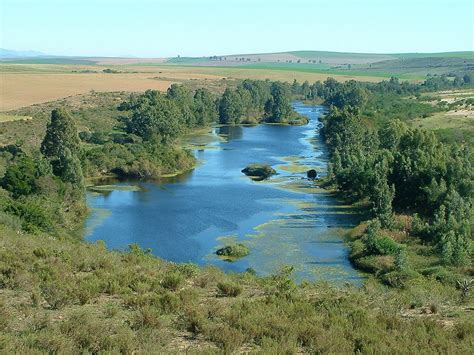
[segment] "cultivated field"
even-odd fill
[[[197,80],[216,81],[223,79],[243,79],[247,78],[289,81],[310,81],[325,80],[329,75],[343,81],[352,79],[367,81],[381,81],[382,77],[341,75],[336,75],[321,73],[302,72],[290,70],[250,69],[239,67],[199,67],[168,65],[147,65],[143,63],[139,65],[104,66],[92,65],[38,64],[0,64],[0,111],[7,111],[34,104],[46,102],[73,95],[85,93],[92,90],[101,92],[112,91],[143,91],[148,89],[165,90],[174,82]],[[103,69],[112,69],[119,73],[103,73]]]

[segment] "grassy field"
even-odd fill
[[[22,120],[28,120],[33,118],[30,116],[25,116],[9,114],[0,114],[0,123],[4,122],[8,122]]]
[[[437,112],[426,117],[414,119],[411,124],[416,127],[433,130],[441,137],[445,140],[450,141],[464,142],[472,146],[474,145],[474,91],[470,90],[452,90],[427,94],[420,97],[420,100],[425,101],[437,106],[445,107],[445,110]]]
[[[45,103],[34,105],[11,111],[7,114],[0,114],[0,141],[2,145],[14,144],[17,142],[23,142],[23,148],[27,151],[33,150],[39,147],[51,115],[51,111],[56,108],[62,107],[68,110],[76,120],[79,131],[113,131],[116,124],[117,109],[117,105],[128,97],[128,93],[120,92],[104,93],[98,92],[77,95]],[[28,120],[22,119],[26,117],[33,118]],[[1,117],[6,117],[2,121]]]
[[[379,78],[379,80],[387,79],[395,75],[395,71],[399,71],[397,77],[403,80],[418,81],[424,80],[426,76],[422,73],[415,73],[398,69],[390,70],[379,68],[368,68],[365,66],[353,66],[349,69],[347,65],[343,67],[335,68],[327,64],[287,63],[256,63],[244,66],[247,69],[273,70],[284,71],[293,71],[307,73],[311,73],[329,76],[362,77]],[[369,81],[377,81],[373,79]]]

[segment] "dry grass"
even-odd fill
[[[28,120],[33,118],[30,116],[12,115],[10,114],[0,114],[0,123],[5,122],[15,121],[22,120]]]
[[[474,110],[462,109],[460,110],[454,110],[446,112],[441,112],[425,118],[419,118],[413,121],[414,125],[421,128],[434,130],[441,129],[460,129],[468,131],[474,131]]]
[[[69,96],[88,92],[92,90],[103,92],[110,91],[143,91],[149,89],[166,90],[173,82],[165,80],[151,80],[150,74],[73,74],[59,73],[57,74],[1,74],[0,78],[1,82],[0,97],[0,111],[6,111],[34,104],[46,102]]]

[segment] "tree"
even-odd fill
[[[198,126],[204,126],[210,123],[215,122],[217,118],[217,114],[216,105],[213,97],[209,91],[205,88],[197,89],[194,95],[194,108],[195,112],[196,122]]]
[[[219,122],[223,124],[239,124],[243,113],[242,100],[240,96],[237,91],[229,88],[227,88],[224,93],[219,103]]]
[[[280,123],[285,121],[288,117],[289,118],[293,110],[290,103],[291,96],[290,95],[290,90],[286,84],[278,82],[274,82],[271,87],[271,100],[267,101],[265,108],[265,115],[270,122]]]
[[[175,103],[181,112],[180,121],[187,127],[191,128],[196,126],[196,120],[194,106],[194,102],[193,97],[191,93],[184,85],[173,84],[168,88],[166,97]]]
[[[303,97],[307,99],[310,98],[311,91],[310,86],[308,81],[306,81],[302,84],[301,89]]]
[[[390,228],[393,223],[392,203],[395,193],[394,185],[389,186],[387,177],[389,170],[389,158],[385,156],[381,156],[380,161],[375,164],[373,172],[373,182],[368,186],[369,192],[369,199],[372,205],[372,211],[375,217],[378,218],[383,228]],[[371,173],[367,170],[367,174]]]
[[[53,173],[64,181],[79,185],[83,184],[83,176],[81,166],[78,157],[80,150],[80,142],[75,124],[70,115],[64,109],[56,109],[52,111],[51,120],[47,127],[46,134],[41,145],[41,153],[50,160],[53,169]]]
[[[12,193],[13,197],[17,198],[20,196],[28,195],[37,192],[38,188],[36,184],[38,176],[39,178],[38,170],[33,159],[25,155],[20,157],[17,162],[8,166],[3,178],[1,180],[1,186],[6,190]]]
[[[380,137],[380,144],[381,148],[387,149],[393,151],[398,150],[398,145],[402,136],[408,131],[408,126],[400,120],[396,119],[394,120],[390,120],[381,130],[379,135]]]
[[[80,161],[77,156],[72,155],[72,154],[68,148],[65,148],[58,160],[57,168],[58,174],[64,182],[68,182],[78,186],[82,186],[84,182],[82,170]]]
[[[128,133],[132,133],[141,137],[145,140],[153,140],[157,139],[160,142],[171,142],[182,132],[184,123],[181,119],[181,111],[175,102],[156,91],[149,90],[138,97],[131,97],[131,101],[127,106],[132,112],[131,116],[127,123],[127,129]]]
[[[41,144],[41,148],[40,149],[42,154],[53,161],[57,160],[64,152],[67,147],[72,154],[77,155],[80,151],[80,140],[78,136],[77,129],[74,121],[66,110],[62,109],[56,109],[52,111],[50,123],[47,124],[46,134]]]

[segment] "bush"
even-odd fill
[[[447,285],[455,286],[457,281],[458,281],[458,276],[451,271],[442,266],[435,266],[433,267],[425,268],[420,271],[422,275],[434,278],[437,281]]]
[[[408,282],[419,277],[420,276],[417,272],[413,271],[394,271],[383,275],[382,280],[385,283],[390,286],[395,287],[405,287],[407,283]]]
[[[227,297],[235,297],[239,295],[242,291],[242,287],[232,282],[219,282],[217,285],[218,291],[220,296]]]
[[[216,252],[217,255],[224,257],[236,258],[240,258],[248,255],[249,253],[249,248],[245,245],[241,243],[231,245],[218,249]]]
[[[166,275],[165,276],[162,281],[161,284],[164,288],[176,291],[183,282],[184,281],[184,277],[180,273],[176,272],[171,272]]]
[[[276,171],[268,164],[251,164],[244,168],[241,172],[250,177],[256,180],[262,180],[267,178],[271,176],[272,175],[276,174]]]
[[[150,328],[159,328],[161,325],[160,312],[156,308],[149,306],[144,306],[139,308],[139,309],[135,314],[133,325],[133,329]]]
[[[375,244],[374,246],[377,254],[384,255],[395,255],[399,249],[398,245],[394,240],[389,237],[385,236],[381,237],[380,237],[375,240]]]

